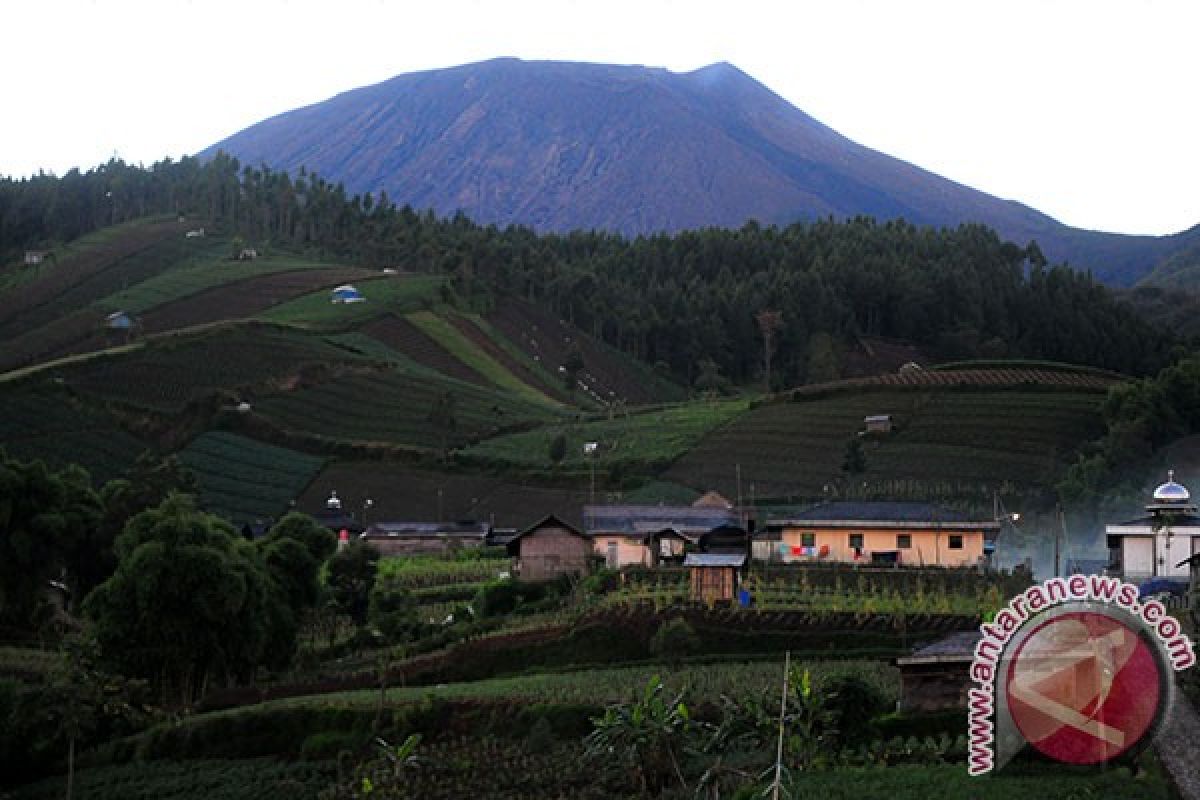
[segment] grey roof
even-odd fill
[[[669,528],[681,533],[703,533],[720,526],[739,522],[739,516],[736,510],[710,507],[650,505],[585,505],[583,511],[585,526],[590,533],[615,533],[646,534]]]
[[[918,649],[909,656],[895,659],[898,665],[928,663],[970,661],[973,657],[975,647],[982,635],[979,630],[974,630],[954,633],[938,641]]]
[[[683,566],[688,567],[694,566],[711,567],[743,567],[747,556],[743,553],[737,554],[709,553],[692,553],[686,555]]]
[[[945,508],[926,503],[881,501],[835,501],[821,504],[789,516],[787,520],[769,520],[770,523],[789,521],[823,521],[938,523],[995,523],[991,519],[984,520],[976,519],[963,511]]]

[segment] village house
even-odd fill
[[[917,649],[911,655],[897,658],[895,663],[900,673],[900,694],[898,710],[904,713],[916,712],[921,713],[966,709],[971,682],[969,673],[975,647],[982,635],[978,630],[954,633],[941,640]]]
[[[1145,506],[1146,514],[1138,518],[1106,526],[1106,533],[1113,569],[1126,580],[1137,583],[1157,577],[1182,582],[1189,579],[1189,559],[1200,552],[1200,516],[1187,488],[1174,481],[1174,474],[1170,471],[1167,482],[1155,488],[1150,502]]]
[[[45,250],[28,250],[24,252],[24,258],[23,263],[30,266],[34,265],[38,265],[42,263],[51,255],[51,251]]]
[[[522,580],[531,581],[547,581],[567,574],[584,575],[589,571],[589,563],[593,550],[591,537],[586,533],[563,521],[552,514],[514,536],[506,545],[508,554],[514,558],[514,574]]]
[[[617,568],[630,565],[654,566],[664,560],[675,561],[682,559],[686,549],[695,545],[703,534],[721,526],[738,524],[738,514],[727,500],[715,492],[708,492],[689,506],[643,505],[584,505],[584,525],[594,544],[596,554],[603,557],[607,568]]]
[[[783,562],[826,561],[866,564],[873,563],[919,566],[965,567],[982,565],[993,548],[1001,524],[993,519],[978,520],[963,512],[915,502],[830,502],[778,519],[768,519],[767,530],[779,538],[774,552]]]

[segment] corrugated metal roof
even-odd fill
[[[972,661],[975,647],[982,635],[979,630],[953,633],[945,638],[914,651],[911,656],[903,657],[896,659],[897,665],[928,663]]]
[[[704,532],[720,526],[738,522],[738,514],[734,510],[709,507],[629,505],[585,505],[583,511],[585,526],[591,533],[617,532],[642,533],[670,528],[683,532]]]
[[[967,512],[916,502],[868,501],[836,501],[821,504],[797,513],[789,515],[788,519],[798,521],[829,521],[833,520],[863,522],[873,521],[942,523],[965,522],[992,522],[988,520],[973,519]]]
[[[692,553],[686,555],[683,566],[688,567],[694,566],[709,567],[742,567],[747,559],[745,554]]]

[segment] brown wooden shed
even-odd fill
[[[549,515],[534,525],[517,534],[506,545],[509,555],[515,559],[514,571],[521,580],[540,581],[550,580],[565,574],[585,575],[589,570],[589,560],[593,550],[592,540],[590,536],[553,515]]]
[[[746,557],[744,553],[735,554],[715,553],[691,553],[685,557],[684,566],[689,568],[691,587],[690,598],[695,602],[733,601],[738,588],[738,572],[745,565]]]

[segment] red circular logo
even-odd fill
[[[1104,613],[1081,611],[1062,614],[1043,621],[1020,643],[1008,667],[1005,689],[1012,720],[1026,741],[1045,755],[1068,764],[1096,764],[1121,755],[1153,732],[1164,698],[1162,667],[1146,640],[1122,621]]]

